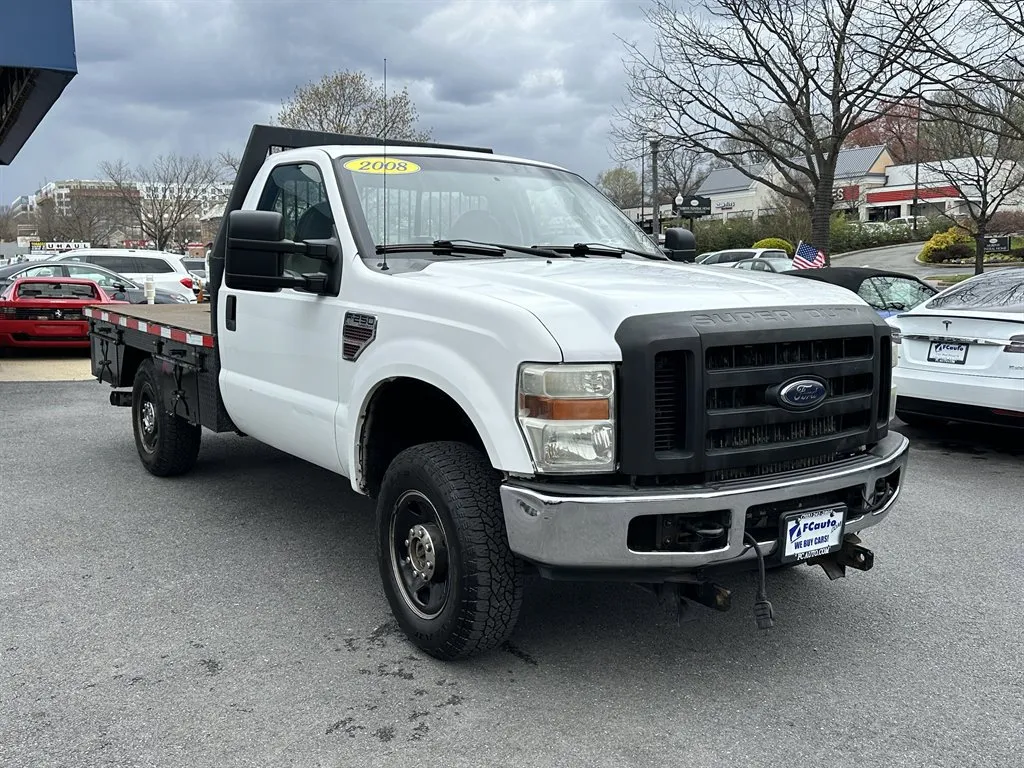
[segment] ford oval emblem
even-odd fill
[[[786,383],[778,390],[778,400],[780,405],[786,408],[797,410],[801,410],[813,408],[823,402],[827,396],[827,388],[821,380],[807,378],[795,380]]]

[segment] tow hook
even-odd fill
[[[132,391],[112,391],[110,394],[110,404],[119,407],[131,407],[132,403]]]
[[[731,607],[731,592],[726,588],[709,581],[697,580],[684,580],[659,583],[638,585],[653,592],[661,604],[674,611],[677,622],[681,622],[690,601],[721,612],[729,611]]]
[[[872,551],[861,545],[861,540],[854,534],[849,534],[844,537],[843,545],[840,550],[829,554],[807,560],[808,565],[820,565],[830,580],[835,580],[846,576],[846,568],[848,567],[863,571],[870,570],[873,566],[874,555]]]

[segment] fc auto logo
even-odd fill
[[[799,520],[790,521],[789,534],[789,538],[790,542],[796,542],[800,537],[800,532],[801,524]]]

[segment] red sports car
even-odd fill
[[[112,300],[94,281],[61,277],[57,278],[25,278],[16,280],[0,293],[0,349],[11,347],[89,347],[88,321],[83,314],[83,307],[98,304],[125,304],[129,302]]]

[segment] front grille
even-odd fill
[[[794,365],[871,357],[873,348],[873,338],[869,336],[791,341],[711,347],[706,353],[706,370],[711,371],[757,367]]]
[[[618,378],[619,472],[637,486],[725,482],[788,472],[799,472],[857,455],[884,437],[887,430],[889,329],[869,306],[785,308],[667,313],[626,318],[615,333],[623,354]],[[786,385],[808,378],[824,386],[825,399],[807,409],[785,402]]]
[[[686,426],[685,418],[686,406],[686,362],[684,353],[658,353],[655,358],[654,385],[654,440],[656,452],[669,452],[683,449],[685,444]]]
[[[653,396],[653,424],[649,432],[653,458],[664,467],[664,475],[696,477],[705,482],[723,482],[807,469],[841,460],[868,443],[881,427],[877,377],[887,361],[875,358],[876,340],[873,327],[855,326],[840,329],[834,337],[812,338],[829,332],[830,328],[802,328],[776,334],[790,339],[755,344],[721,344],[734,335],[723,333],[689,344],[689,348],[657,351],[653,356],[651,392]],[[824,402],[808,411],[786,409],[777,397],[782,385],[801,378],[812,378],[824,384],[827,394]]]
[[[706,448],[709,453],[771,445],[838,435],[866,428],[870,425],[870,409],[851,414],[840,414],[810,418],[778,424],[733,427],[724,429],[710,430],[706,437]]]
[[[714,483],[741,480],[788,472],[794,472],[834,463],[850,455],[838,451],[825,454],[798,459],[783,460],[775,462],[756,464],[713,471],[706,473],[705,481]]]

